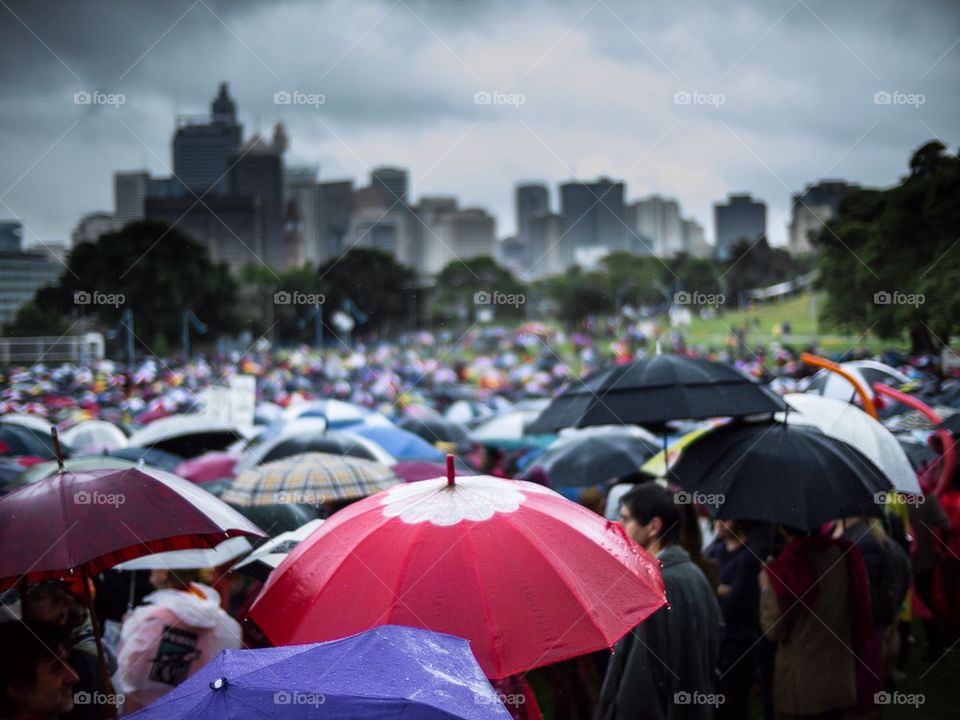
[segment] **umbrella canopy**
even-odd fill
[[[312,645],[224,651],[194,675],[148,707],[130,716],[131,720],[195,720],[226,720],[261,717],[298,719],[317,716],[355,720],[386,718],[509,720],[510,715],[483,674],[465,640],[415,628],[386,625],[350,637]]]
[[[297,418],[323,418],[329,428],[340,428],[362,422],[372,414],[370,410],[359,405],[334,399],[327,399],[315,401],[299,403],[290,407],[284,411],[283,418],[288,421]]]
[[[172,473],[183,460],[183,458],[170,452],[154,448],[128,447],[109,451],[103,454],[109,456],[138,462],[142,461],[145,464]]]
[[[64,461],[64,469],[72,472],[99,469],[124,469],[138,466],[137,462],[107,456],[96,455],[73,458]],[[54,475],[60,469],[56,460],[33,465],[26,469],[9,485],[8,489],[13,489],[34,483]]]
[[[0,455],[6,455],[17,456],[26,455],[38,457],[48,460],[54,459],[55,455],[49,432],[45,433],[19,424],[0,424]]]
[[[154,448],[170,452],[185,458],[195,457],[211,450],[223,450],[239,439],[245,437],[245,432],[235,425],[200,415],[174,415],[153,422],[143,429],[136,432],[129,438],[128,443],[130,447]]]
[[[175,474],[198,484],[225,478],[232,478],[235,474],[234,468],[240,458],[235,454],[213,451],[180,463],[175,470]]]
[[[722,426],[704,435],[685,449],[679,460],[670,470],[670,479],[687,492],[677,496],[683,502],[692,501],[705,506],[715,517],[770,522],[811,531],[834,519],[853,516],[882,516],[886,493],[892,489],[889,479],[859,451],[813,427],[772,422],[758,423],[735,423]]]
[[[340,510],[302,542],[275,571],[251,611],[251,616],[275,644],[310,642],[345,636],[380,624],[398,623],[466,637],[487,677],[500,678],[611,646],[622,636],[666,602],[658,562],[626,537],[621,527],[537,484],[480,476],[453,479],[439,478],[399,486]]]
[[[121,562],[152,553],[196,547],[213,547],[227,537],[242,535],[261,537],[262,531],[224,503],[187,481],[167,473],[133,469],[106,469],[59,473],[0,498],[0,546],[5,550],[0,556],[0,589],[4,589],[21,580],[30,583],[62,576],[66,572],[81,568],[92,576]]]
[[[233,504],[247,506],[291,503],[317,505],[366,497],[401,482],[388,467],[372,461],[353,457],[311,452],[268,463],[241,473],[222,495],[222,499]]]
[[[552,401],[528,429],[529,433],[551,432],[567,427],[582,427],[594,425],[660,424],[670,420],[752,415],[784,410],[783,400],[770,391],[729,366],[701,359],[665,354],[640,359],[631,363],[601,370],[581,380],[574,381],[566,391]]]
[[[383,426],[361,424],[352,426],[350,431],[379,445],[396,460],[424,460],[443,461],[446,455],[416,434],[395,426]]]
[[[658,443],[655,437],[639,428],[619,426],[602,426],[566,432],[549,446],[527,473],[544,472],[551,487],[569,487],[599,485],[616,478],[636,473],[644,462],[658,452]]]
[[[841,362],[840,367],[855,377],[870,398],[874,397],[873,383],[878,382],[897,387],[909,382],[909,377],[889,365],[871,360]],[[848,402],[855,398],[857,392],[847,379],[835,372],[823,368],[816,373],[806,386],[805,392]]]
[[[4,425],[9,424],[27,428],[45,436],[49,436],[52,424],[44,418],[26,413],[10,413],[0,417],[0,425]]]
[[[430,415],[419,417],[406,417],[398,423],[399,427],[414,433],[435,446],[439,443],[454,446],[459,451],[467,450],[470,446],[469,434],[467,428],[460,423],[452,421],[438,415]]]
[[[156,553],[140,557],[115,566],[114,570],[125,571],[150,570],[154,569],[181,570],[216,568],[232,561],[250,551],[252,547],[246,537],[230,537],[213,548],[196,548]]]
[[[238,474],[264,464],[307,453],[322,453],[347,456],[378,462],[385,465],[391,465],[397,460],[378,444],[351,431],[337,431],[313,430],[305,433],[285,434],[278,437],[266,439],[253,445],[236,464],[234,472]]]
[[[126,447],[128,441],[127,437],[122,430],[112,423],[101,420],[88,420],[80,423],[64,431],[60,437],[73,451],[98,452]]]
[[[277,568],[286,557],[297,545],[325,522],[323,519],[315,519],[294,530],[282,533],[259,546],[251,553],[233,566],[232,571],[240,572],[265,582],[273,570]]]
[[[798,412],[785,413],[787,423],[811,425],[818,428],[823,432],[856,448],[874,463],[890,480],[897,491],[909,494],[922,494],[916,475],[904,450],[895,436],[881,423],[853,404],[813,394],[789,394],[783,398]]]
[[[538,418],[538,412],[533,410],[513,410],[483,422],[472,431],[470,435],[471,441],[477,444],[512,449],[517,449],[529,447],[546,447],[556,439],[555,435],[545,436],[526,433],[528,426]]]
[[[945,429],[955,435],[960,435],[960,413],[954,413],[941,422],[937,427],[937,429]]]

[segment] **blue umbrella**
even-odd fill
[[[316,717],[366,719],[396,717],[427,720],[456,718],[509,720],[510,716],[463,639],[420,629],[386,625],[347,638],[316,644],[257,649],[224,651],[201,670],[148,707],[130,716],[139,720],[263,718],[307,719]]]
[[[394,426],[386,426],[362,424],[349,426],[349,430],[378,444],[399,461],[414,460],[423,460],[441,462],[446,458],[443,453],[421,437],[407,430]]]

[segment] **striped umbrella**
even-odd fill
[[[354,457],[319,453],[305,453],[262,465],[241,473],[221,496],[224,501],[239,506],[270,505],[291,503],[321,505],[331,502],[357,499],[371,495],[401,482],[387,466],[372,461]]]

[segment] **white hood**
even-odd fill
[[[156,591],[145,597],[144,602],[170,609],[180,620],[183,625],[198,628],[215,628],[221,621],[221,599],[218,593],[212,588],[203,584],[194,582],[190,585],[195,589],[203,593],[203,599],[192,593],[180,590],[166,589]]]

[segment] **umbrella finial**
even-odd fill
[[[59,472],[63,473],[65,469],[61,445],[59,440],[58,433],[56,426],[51,426],[51,432],[52,442],[58,466]]]
[[[450,487],[455,485],[455,478],[454,463],[455,459],[453,454],[447,454],[446,459],[447,485]]]

